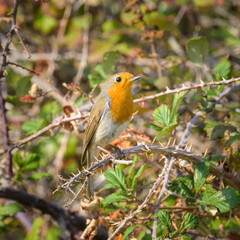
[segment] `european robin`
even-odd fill
[[[140,76],[134,76],[129,73],[117,73],[110,77],[107,81],[102,84],[101,88],[101,92],[96,101],[91,111],[86,129],[83,143],[82,160],[82,165],[86,159],[88,169],[98,156],[99,154],[99,150],[98,146],[103,147],[110,143],[114,140],[125,130],[131,119],[133,113],[133,109],[132,86],[134,81],[140,79]],[[87,197],[90,198],[94,195],[94,187],[93,176],[89,176],[88,180],[87,191]]]

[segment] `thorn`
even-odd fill
[[[172,137],[170,137],[168,141],[167,146],[170,146],[171,141]]]
[[[207,148],[204,153],[203,157],[205,158],[208,152],[208,148]]]

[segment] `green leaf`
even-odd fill
[[[169,212],[164,210],[160,210],[159,212],[158,210],[157,216],[159,221],[159,225],[161,225],[165,227],[166,229],[167,227],[168,232],[171,232],[172,222],[172,220]]]
[[[211,138],[211,140],[214,140],[218,138],[222,138],[223,137],[226,130],[230,131],[231,132],[235,132],[238,130],[235,127],[229,124],[220,124],[216,126],[215,126],[212,131]]]
[[[236,190],[232,188],[228,188],[221,190],[220,201],[214,204],[222,213],[227,212],[232,209],[236,207],[236,206],[240,204],[240,196],[237,190]]]
[[[234,143],[240,140],[240,134],[235,132],[234,132],[230,134],[230,138],[226,143],[225,147],[228,148]]]
[[[180,230],[182,232],[187,229],[196,229],[198,227],[199,221],[198,217],[197,216],[192,214],[193,213],[188,212],[185,216],[184,214],[184,218],[181,225]]]
[[[31,87],[31,83],[30,78],[32,77],[24,77],[20,79],[17,83],[16,90],[16,94],[19,98],[24,95],[27,94]]]
[[[39,180],[43,178],[43,177],[47,177],[52,179],[53,178],[52,174],[46,172],[44,173],[38,173],[32,174],[29,178],[29,179],[34,180]]]
[[[163,128],[152,123],[146,123],[145,126],[148,127],[149,127],[157,131],[162,131],[163,129]]]
[[[128,200],[129,198],[129,197],[119,193],[120,192],[117,192],[113,193],[109,195],[103,200],[102,199],[102,204],[105,205],[111,204],[112,203],[117,202],[121,200]]]
[[[137,183],[137,182],[143,171],[147,168],[149,167],[145,165],[142,165],[135,176],[134,176],[131,187],[131,192],[133,193],[136,187]]]
[[[174,95],[173,104],[172,103],[171,118],[171,122],[173,122],[174,118],[178,112],[179,107],[183,99],[187,92],[188,91],[183,91],[185,92],[181,92]]]
[[[210,162],[200,162],[199,164],[195,166],[194,183],[196,192],[199,192],[202,188],[210,171]]]
[[[117,188],[121,188],[121,190],[125,193],[127,191],[126,182],[125,176],[122,170],[118,168],[115,168],[115,171],[113,171],[111,170],[104,173],[105,179],[111,184],[112,184],[113,187]]]
[[[217,191],[211,187],[213,186],[208,184],[205,191],[203,191],[202,196],[202,202],[199,204],[214,206],[218,208],[220,212],[224,213],[236,207],[240,202],[240,198],[239,194],[236,189],[231,188],[227,188],[220,191]]]
[[[138,160],[138,156],[134,156],[133,162],[128,172],[128,175],[126,181],[128,186],[130,186],[130,182],[132,181],[134,177],[136,172],[136,168],[135,167]]]
[[[0,215],[1,217],[6,216],[13,216],[17,213],[21,211],[22,211],[22,209],[19,205],[15,203],[10,203],[12,204],[5,205],[0,207]]]
[[[127,240],[128,239],[128,235],[132,233],[133,232],[135,228],[140,227],[137,225],[132,225],[134,226],[129,226],[125,231],[123,238],[123,240]]]
[[[179,185],[182,190],[183,194],[183,196],[188,197],[186,198],[193,199],[194,197],[194,195],[190,188],[187,186],[183,180],[180,180],[179,183],[180,183]]]
[[[202,65],[203,61],[203,57],[207,56],[209,52],[209,45],[208,40],[204,37],[200,37],[196,38],[193,38],[188,41],[187,46],[187,52],[189,57],[192,62],[198,65]]]
[[[57,26],[58,22],[58,20],[56,18],[52,17],[49,15],[44,14],[41,10],[39,10],[36,15],[35,19],[33,23],[34,23],[34,27],[41,31],[42,33],[46,34],[51,33],[56,26]]]
[[[191,240],[192,239],[191,236],[190,236],[186,234],[182,235],[181,234],[181,238],[183,238],[183,240]]]
[[[165,127],[169,126],[169,125],[171,121],[171,112],[170,108],[166,105],[161,105],[160,107],[155,110],[153,116],[156,121]]]
[[[41,228],[44,224],[45,220],[42,218],[39,217],[35,219],[32,227],[32,231],[27,235],[26,240],[39,240],[41,239],[39,235],[40,235],[41,231]]]
[[[35,153],[31,153],[26,156],[26,157],[22,159],[21,167],[23,170],[24,171],[29,171],[37,169],[39,166],[39,158]]]
[[[235,132],[238,130],[235,127],[230,124],[226,123],[218,122],[211,120],[206,120],[205,123],[206,124],[205,129],[207,132],[208,137],[212,140],[216,139],[217,138],[221,138],[223,137],[226,130],[227,130],[231,132]]]
[[[23,123],[22,128],[23,131],[27,132],[28,135],[30,135],[38,131],[39,130],[43,127],[44,120],[41,119],[40,121],[30,120]]]
[[[231,65],[229,61],[228,60],[224,60],[220,62],[213,70],[213,71],[219,78],[220,81],[223,78],[228,79],[230,76],[231,69]]]
[[[176,128],[177,124],[177,118],[173,119],[176,120],[176,123],[172,123],[167,127],[165,127],[161,130],[163,131],[158,132],[157,135],[157,140],[160,140],[158,141],[169,139],[167,138],[171,137],[173,130]]]
[[[57,227],[51,227],[48,231],[46,236],[46,240],[57,240],[61,239],[62,234],[61,230]]]

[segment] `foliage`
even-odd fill
[[[31,193],[63,208],[64,204],[76,197],[69,209],[82,214],[80,207],[85,210],[86,219],[96,220],[97,224],[93,226],[87,239],[92,239],[97,229],[105,229],[110,235],[122,221],[136,212],[122,228],[116,239],[152,239],[154,221],[158,223],[156,229],[157,239],[191,239],[211,235],[213,239],[230,238],[233,234],[239,239],[240,199],[238,184],[232,184],[235,179],[239,179],[240,165],[240,117],[239,82],[223,85],[218,83],[224,79],[239,78],[239,49],[240,39],[239,20],[240,4],[234,0],[223,1],[219,0],[108,1],[71,1],[43,0],[41,1],[20,1],[16,17],[17,27],[23,40],[24,46],[17,35],[13,34],[11,43],[5,54],[8,62],[1,76],[0,90],[5,100],[6,115],[9,137],[7,143],[3,114],[1,109],[1,127],[3,136],[0,141],[1,161],[1,183],[0,194],[5,185]],[[133,91],[134,100],[148,95],[153,98],[134,105],[136,114],[128,129],[112,144],[125,148],[129,148],[140,145],[145,146],[144,150],[124,157],[125,161],[132,160],[131,164],[117,164],[113,161],[114,167],[107,170],[102,168],[103,177],[98,171],[93,171],[96,182],[94,204],[84,202],[86,194],[84,189],[79,195],[71,195],[80,189],[85,177],[80,178],[72,184],[67,185],[73,175],[86,168],[79,164],[83,134],[86,124],[86,118],[92,105],[89,100],[97,95],[97,87],[114,73],[126,71],[142,76],[142,80],[134,84]],[[73,231],[66,234],[66,238],[76,234],[79,239],[82,233],[73,226],[65,226],[53,211],[54,220],[39,211],[28,211],[35,206],[31,203],[25,206],[0,198],[0,239],[46,239],[51,240],[65,238],[65,231]],[[185,131],[190,130],[186,145],[180,150],[187,153],[188,159],[177,158],[172,168],[159,206],[156,205],[160,194],[164,191],[164,184],[167,174],[163,172],[164,166],[160,152],[148,150],[147,144],[156,144],[174,152],[183,136]],[[13,0],[0,3],[1,18],[0,23],[2,35],[8,37],[12,22]],[[26,229],[18,216],[18,212],[30,216],[31,231]],[[159,177],[164,174],[162,181],[144,206],[138,211]],[[7,165],[8,150],[12,153],[13,177],[8,176]],[[74,117],[78,107],[82,116],[77,120],[56,124],[66,117]],[[65,191],[55,191],[63,181],[69,188]],[[197,163],[190,160],[191,156],[197,156],[204,160]],[[201,116],[191,126],[191,120],[201,111]],[[221,170],[222,175],[217,175],[214,166]],[[190,88],[186,91],[181,91],[182,84]],[[166,91],[160,98],[153,95]],[[26,49],[31,54],[31,58],[26,58]],[[170,89],[176,89],[175,94],[170,94]],[[195,89],[195,83],[203,86]],[[171,159],[171,155],[166,154],[165,158]],[[51,123],[56,123],[55,127],[49,127]],[[4,51],[5,39],[1,46]],[[210,87],[211,82],[217,83]],[[230,176],[227,182],[225,176]]]

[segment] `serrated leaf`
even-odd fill
[[[171,121],[171,112],[170,108],[166,105],[162,105],[154,111],[153,116],[156,121],[165,127],[169,126],[169,125]]]
[[[198,227],[199,221],[198,217],[197,216],[192,214],[193,213],[188,212],[185,216],[184,214],[184,218],[181,225],[180,230],[182,232],[187,229],[196,229]]]
[[[221,189],[221,194],[220,199],[222,200],[214,204],[222,213],[227,212],[232,209],[236,207],[236,206],[240,204],[240,196],[236,189],[231,188],[227,188],[222,190]]]
[[[231,131],[229,132],[234,132],[238,130],[233,126],[229,124],[220,124],[216,126],[215,126],[212,131],[211,138],[211,140],[214,140],[218,138],[222,138],[223,137],[226,130]]]
[[[171,232],[172,223],[172,219],[171,218],[170,213],[164,210],[159,210],[161,211],[158,211],[157,215],[159,222],[159,224],[165,226],[167,228],[168,232]]]
[[[134,230],[134,229],[138,227],[138,225],[132,225],[134,226],[129,226],[125,231],[123,238],[123,240],[127,240],[128,239],[128,235],[132,233]]]
[[[129,197],[119,193],[120,192],[117,192],[113,193],[109,195],[103,200],[102,199],[102,204],[105,205],[109,204],[123,200],[128,200],[129,198]]]
[[[227,188],[220,191],[217,191],[211,187],[213,186],[208,184],[205,191],[202,194],[202,202],[199,204],[214,206],[218,208],[220,212],[225,213],[223,212],[227,212],[230,210],[234,208],[239,204],[240,204],[240,198],[239,194],[236,189],[231,188]]]
[[[118,168],[114,168],[116,169],[113,171],[111,170],[104,173],[105,179],[111,184],[112,184],[113,187],[117,188],[121,188],[122,191],[125,192],[127,191],[126,182],[125,176],[122,170]]]
[[[10,203],[12,204],[5,205],[0,207],[0,214],[1,218],[3,216],[13,216],[20,211],[22,211],[22,209],[19,205],[15,203]]]
[[[195,166],[194,183],[195,188],[196,192],[199,192],[202,188],[210,171],[210,162],[201,162]]]
[[[183,196],[188,197],[186,198],[193,199],[194,197],[194,195],[190,188],[186,185],[184,181],[180,180],[179,183],[180,183],[179,185],[180,187],[183,191]]]
[[[213,70],[213,71],[219,78],[220,81],[223,78],[227,79],[231,76],[229,76],[231,71],[231,65],[229,61],[228,60],[224,60],[220,62]]]
[[[181,92],[174,95],[173,104],[172,103],[171,118],[171,122],[173,122],[174,118],[178,112],[179,107],[183,99],[187,92],[188,91],[183,91],[185,92]]]
[[[147,168],[149,167],[145,165],[142,165],[135,176],[134,176],[131,187],[131,192],[133,193],[136,187],[137,182],[143,171]]]
[[[198,65],[202,65],[203,61],[203,57],[207,56],[209,52],[209,45],[208,40],[204,37],[200,37],[196,38],[193,38],[188,41],[187,46],[187,52],[190,60],[194,63]]]

